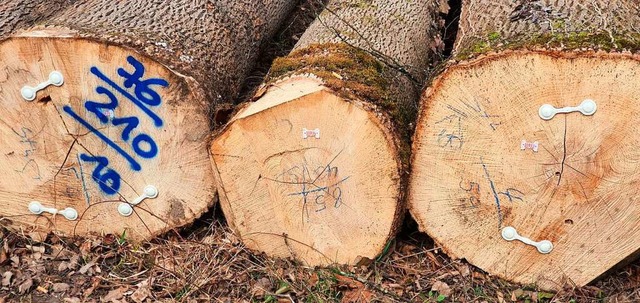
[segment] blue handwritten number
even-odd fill
[[[130,137],[131,132],[139,125],[139,119],[136,117],[127,117],[123,118],[114,118],[111,123],[115,126],[120,126],[118,125],[126,124],[125,128],[123,130],[121,136],[124,141],[128,141]]]
[[[93,74],[106,83],[121,94],[127,99],[137,106],[146,114],[153,120],[156,127],[162,127],[163,123],[162,119],[155,113],[144,105],[144,102],[132,95],[127,91],[101,72],[97,67],[92,67],[90,70],[92,74]]]
[[[163,87],[167,87],[168,83],[166,80],[157,78],[152,78],[145,80],[141,80],[145,72],[145,67],[137,60],[131,56],[127,56],[127,60],[135,69],[133,73],[129,73],[122,68],[117,69],[118,74],[124,78],[125,78],[124,85],[127,89],[135,85],[135,94],[138,99],[148,105],[153,106],[158,106],[161,102],[161,96],[150,87],[152,85],[158,85]]]
[[[139,134],[134,138],[132,143],[134,151],[139,155],[145,158],[151,158],[155,157],[158,153],[158,146],[151,137],[146,134]],[[143,150],[140,146],[141,142],[146,142],[149,147],[149,150]]]
[[[168,87],[169,83],[165,80],[160,78],[151,78],[144,80],[145,68],[140,61],[129,55],[126,60],[133,68],[132,73],[122,68],[118,68],[117,73],[124,79],[122,87],[103,73],[96,67],[91,67],[90,72],[105,83],[105,87],[100,85],[94,90],[99,94],[104,95],[108,98],[108,102],[104,103],[93,101],[86,101],[84,106],[87,111],[95,114],[102,124],[110,123],[115,126],[123,126],[121,135],[122,141],[130,143],[136,155],[146,159],[155,157],[159,152],[158,146],[151,136],[145,133],[132,134],[140,124],[139,118],[134,116],[126,117],[114,117],[113,112],[119,105],[119,101],[115,94],[116,92],[122,95],[121,100],[129,100],[150,118],[156,127],[161,127],[163,123],[162,119],[147,106],[159,106],[162,101],[161,96],[154,90],[152,86]],[[86,162],[93,162],[97,164],[92,174],[93,179],[98,183],[101,190],[108,195],[116,194],[119,190],[121,185],[121,177],[118,172],[108,167],[109,161],[107,157],[81,154],[80,159]],[[69,105],[64,105],[63,110],[75,120],[112,148],[129,163],[132,171],[140,171],[142,167],[135,158],[94,126],[75,112]],[[133,88],[134,94],[126,90]]]
[[[90,112],[94,113],[102,123],[107,123],[109,119],[104,113],[101,109],[109,109],[114,110],[118,105],[118,100],[112,92],[101,86],[95,88],[97,93],[106,95],[110,101],[109,103],[100,103],[92,101],[87,101],[84,106]]]
[[[109,163],[107,157],[97,156],[92,156],[85,154],[81,154],[80,157],[82,161],[89,162],[96,162],[97,165],[92,174],[92,178],[98,183],[100,187],[106,194],[111,195],[117,193],[120,188],[121,178],[119,174],[115,171],[107,167]],[[106,169],[106,173],[102,171]]]

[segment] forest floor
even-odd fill
[[[34,242],[26,235],[2,229],[0,244],[0,302],[293,302],[563,302],[640,302],[640,260],[613,271],[591,285],[579,288],[568,283],[557,293],[542,291],[533,285],[525,286],[513,284],[491,276],[463,261],[451,260],[425,235],[416,231],[414,222],[408,221],[405,225],[405,231],[389,244],[384,254],[367,265],[355,266],[306,267],[292,260],[270,258],[248,250],[229,229],[219,213],[212,212],[186,230],[170,232],[160,238],[144,243],[130,243],[124,235],[109,235],[93,238],[61,238],[50,234],[44,242]]]

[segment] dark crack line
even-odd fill
[[[567,119],[565,115],[564,135],[563,142],[563,158],[561,164],[561,168],[558,180],[557,186],[560,186],[560,184],[564,170],[565,163],[567,154],[566,144],[567,132]]]

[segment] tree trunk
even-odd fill
[[[0,199],[5,205],[0,214],[23,227],[33,225],[44,231],[54,230],[68,234],[109,233],[126,234],[127,238],[146,238],[166,230],[189,223],[208,209],[215,200],[215,187],[207,146],[210,129],[210,107],[221,100],[230,100],[238,93],[242,79],[249,71],[262,43],[273,34],[296,1],[272,0],[234,2],[206,1],[126,1],[86,0],[0,43],[0,82],[1,150],[6,158],[0,169],[5,178],[0,185]],[[25,86],[35,87],[49,79],[55,83],[40,91]]]
[[[524,284],[536,283],[542,288],[559,289],[566,284],[583,286],[640,249],[640,207],[636,195],[640,174],[638,147],[639,138],[634,126],[639,122],[640,110],[636,99],[640,92],[640,57],[632,53],[639,47],[640,9],[635,1],[527,1],[516,3],[510,0],[498,1],[463,1],[459,32],[454,51],[454,58],[424,93],[415,136],[409,194],[409,208],[421,228],[434,238],[452,257],[463,258],[489,273]],[[514,230],[521,236],[539,242],[529,245],[517,240]],[[570,107],[570,113],[556,113],[554,108]]]
[[[281,257],[293,257],[311,265],[336,262],[354,264],[380,254],[400,223],[404,212],[403,195],[409,132],[416,111],[417,92],[424,79],[428,65],[438,46],[438,8],[435,1],[348,1],[332,1],[305,33],[291,54],[273,62],[268,81],[252,102],[238,112],[213,141],[211,149],[222,207],[228,221],[248,247]]]
[[[0,40],[5,38],[13,32],[32,25],[38,22],[49,18],[58,12],[74,3],[77,0],[33,0],[29,1],[19,0],[3,0],[0,4]]]

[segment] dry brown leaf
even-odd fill
[[[94,290],[98,287],[101,281],[102,280],[98,277],[95,277],[92,279],[91,286],[84,291],[83,296],[86,298],[92,294]]]
[[[5,241],[3,245],[0,249],[0,264],[4,264],[8,259],[8,250],[9,252],[8,246],[8,242]]]
[[[44,242],[46,239],[48,234],[46,232],[36,231],[31,231],[33,232],[29,232],[28,235],[33,241],[38,242]]]
[[[82,257],[86,257],[90,253],[91,247],[91,241],[88,240],[84,242],[80,245],[80,252],[82,256]]]
[[[359,288],[361,289],[345,291],[344,295],[341,301],[343,303],[357,303],[370,302],[373,296],[371,292],[365,288]]]
[[[357,281],[354,280],[348,277],[347,277],[340,275],[335,275],[335,277],[338,283],[338,288],[357,288],[358,286]]]
[[[482,273],[475,271],[471,273],[473,274],[472,275],[473,279],[486,280],[487,280],[487,276]]]
[[[122,299],[124,297],[124,293],[127,291],[127,287],[119,287],[108,292],[105,296],[101,298],[101,302],[111,302],[113,301]]]
[[[50,256],[54,258],[59,258],[64,256],[66,252],[67,253],[69,252],[65,250],[65,248],[60,244],[56,244],[51,246],[51,251]]]
[[[335,275],[338,282],[338,288],[342,290],[343,296],[341,303],[349,303],[370,302],[372,297],[372,293],[366,289],[365,285],[361,282],[355,280],[341,275]]]
[[[471,275],[471,271],[469,265],[467,264],[460,264],[457,268],[461,276],[465,277],[469,277]]]
[[[90,261],[90,262],[86,264],[79,269],[79,273],[82,274],[87,274],[87,272],[90,276],[92,274],[92,270],[90,273],[89,271],[95,264],[95,262],[94,261]]]
[[[318,283],[319,279],[318,274],[315,272],[314,271],[311,275],[311,276],[308,281],[308,283],[310,286],[314,286]]]
[[[52,287],[52,291],[57,293],[69,291],[70,285],[66,283],[54,283]]]
[[[374,260],[370,259],[366,257],[358,256],[356,259],[356,263],[355,261],[356,266],[368,266],[373,263]]]
[[[11,255],[10,259],[12,263],[13,268],[14,267],[18,267],[20,264],[20,260],[19,256],[14,256],[16,255],[12,256]]]
[[[33,285],[33,280],[30,278],[29,278],[24,281],[18,286],[18,292],[22,294],[23,294],[29,291]]]
[[[144,301],[151,295],[150,283],[151,285],[150,278],[141,282],[136,285],[137,289],[135,290],[131,296],[131,298],[134,302],[139,303],[143,302]]]
[[[3,273],[2,278],[2,283],[1,281],[3,287],[9,286],[11,283],[11,278],[13,277],[13,273],[10,271],[6,271],[8,272]]]
[[[270,292],[273,287],[273,284],[269,278],[263,277],[255,283],[252,287],[251,291],[252,295],[256,297],[257,298],[262,298],[267,294],[265,293]]]
[[[432,286],[431,290],[434,291],[438,292],[437,293],[445,296],[448,297],[451,295],[451,289],[449,285],[444,282],[440,281],[436,281]]]

